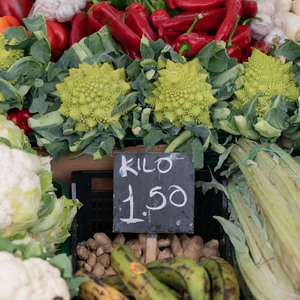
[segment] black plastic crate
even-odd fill
[[[112,239],[118,234],[112,232],[113,224],[113,170],[99,171],[89,171],[76,171],[72,172],[72,199],[77,198],[83,203],[83,207],[79,210],[73,223],[71,249],[71,253],[75,258],[76,245],[92,237],[95,232],[104,232]],[[212,218],[215,215],[226,217],[226,210],[227,204],[224,196],[222,192],[215,193],[212,189],[203,195],[201,188],[196,188],[195,195],[194,234],[200,235],[203,239],[206,242],[212,239],[217,239],[220,243],[221,256],[230,261],[230,246],[228,239],[218,221]],[[196,172],[195,181],[199,180],[208,182],[212,180],[208,169],[204,169]],[[94,180],[104,180],[106,189],[102,189],[98,182],[97,189],[94,188]],[[136,234],[126,234],[126,238],[132,238]],[[220,174],[214,174],[215,178],[221,181]]]

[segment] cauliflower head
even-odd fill
[[[6,44],[15,44],[17,40],[13,39],[9,42],[5,37],[4,34],[0,33],[0,67],[1,69],[5,69],[9,68],[12,64],[20,58],[24,56],[24,50],[22,49],[10,49],[6,50],[5,47]]]
[[[245,67],[245,73],[242,77],[244,81],[244,87],[236,91],[232,101],[233,108],[240,109],[250,100],[255,96],[261,94],[263,94],[257,98],[256,110],[257,116],[264,117],[268,112],[272,102],[272,98],[282,94],[286,101],[296,101],[299,96],[299,87],[294,78],[294,74],[292,68],[292,62],[289,62],[282,64],[279,58],[275,58],[267,55],[256,49],[254,49],[248,61],[248,62],[243,63]]]
[[[53,192],[52,178],[52,174],[50,170],[50,165],[51,157],[39,157],[34,151],[30,153],[24,150],[10,147],[4,143],[0,145],[0,180],[1,184],[0,189],[0,236],[5,237],[11,237],[18,233],[28,229],[37,223],[38,219],[38,212],[44,197],[48,198],[48,193]]]
[[[206,82],[207,74],[203,73],[203,70],[199,60],[195,59],[186,63],[174,62],[169,60],[164,64],[161,58],[158,62],[158,66],[163,66],[162,69],[158,70],[159,77],[152,85],[152,89],[148,99],[145,100],[153,109],[158,122],[163,122],[165,118],[178,127],[183,127],[184,125],[182,118],[185,121],[195,121],[199,124],[210,124],[210,108],[217,100],[211,95],[211,85]]]
[[[131,86],[125,79],[125,68],[115,69],[108,63],[90,65],[86,63],[81,63],[79,67],[70,69],[69,76],[65,78],[65,81],[56,85],[56,87],[62,102],[61,106],[58,111],[62,116],[70,117],[75,120],[75,130],[82,132],[86,132],[97,126],[99,122],[103,123],[106,127],[118,121],[120,116],[126,112],[119,112],[111,116],[112,111],[119,105],[119,101],[116,100],[119,96],[127,94],[131,90]]]
[[[56,297],[60,297],[64,300],[69,300],[70,298],[68,287],[65,280],[61,276],[60,271],[45,260],[38,258],[30,258],[26,260],[21,259],[8,252],[2,251],[0,253],[0,262],[1,266],[0,273],[0,300],[6,300],[10,299],[19,300],[23,299],[30,300],[52,300]]]

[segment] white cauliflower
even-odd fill
[[[2,251],[0,254],[0,300],[49,300],[58,299],[69,300],[70,298],[68,287],[65,280],[61,276],[59,270],[46,261],[40,258],[30,258],[26,260],[21,259],[8,252]]]
[[[89,0],[71,0],[73,1],[67,0],[37,0],[34,5],[33,13],[39,12],[44,14],[46,20],[56,21],[61,22],[66,22],[70,21],[77,12],[84,10],[85,7]]]
[[[31,227],[38,221],[38,214],[42,193],[40,179],[38,172],[43,168],[42,163],[38,155],[31,154],[21,150],[11,148],[4,144],[0,144],[0,183],[0,236],[8,237],[13,235],[16,233]]]

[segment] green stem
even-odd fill
[[[234,34],[240,19],[240,16],[238,15],[233,29],[229,36],[227,44],[227,47],[231,47],[234,46],[231,42],[232,37]]]
[[[193,135],[192,131],[186,131],[188,130],[184,131],[169,144],[165,150],[164,153],[170,153],[174,152],[174,150],[185,142],[193,136]]]
[[[271,56],[272,56],[276,49],[277,49],[277,45],[275,43],[271,43],[273,44],[270,44],[271,48],[268,54],[266,55]]]
[[[156,10],[155,9],[150,3],[148,0],[144,0],[144,1],[149,9],[151,14],[152,13]]]
[[[123,140],[125,136],[126,133],[124,129],[119,121],[116,122],[111,124],[110,123],[110,128],[111,128],[115,135],[116,136],[117,136],[119,140]]]
[[[198,21],[203,18],[203,16],[201,13],[197,15],[189,29],[188,29],[186,33],[190,33],[194,28]]]
[[[258,21],[263,22],[263,18],[259,17],[253,17],[249,18],[243,21],[242,25],[247,25],[248,22],[252,20],[260,20]]]

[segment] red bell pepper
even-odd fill
[[[163,9],[159,9],[151,13],[151,14],[149,18],[152,25],[156,30],[159,30],[167,21],[171,19],[171,18],[167,11]]]
[[[125,14],[125,22],[127,26],[141,38],[142,38],[143,35],[149,40],[155,41],[159,39],[153,30],[149,22],[149,14],[146,10],[140,3],[136,2],[135,2],[130,5],[126,7]]]
[[[51,51],[57,50],[61,50],[62,51],[66,49],[68,45],[68,34],[67,30],[64,25],[58,22],[54,21],[48,21],[47,19],[46,23],[47,27],[47,34],[51,47]]]
[[[264,41],[258,41],[252,40],[250,46],[251,53],[255,47],[255,49],[257,49],[262,52],[266,54],[268,54],[269,53],[271,49],[269,45],[269,44]]]
[[[32,130],[28,125],[28,118],[32,117],[32,114],[26,109],[24,109],[20,110],[16,108],[12,108],[7,112],[8,118],[16,124],[19,128],[24,130],[25,135],[28,135]]]
[[[242,58],[242,51],[240,47],[235,45],[233,46],[226,47],[226,48],[228,52],[228,56],[232,58],[236,58],[238,61],[238,63],[240,63]]]
[[[237,19],[241,17],[242,11],[242,7],[241,0],[225,0],[226,15],[221,25],[217,31],[215,38],[216,41],[222,41],[220,40],[227,41],[236,23]]]
[[[69,47],[70,47],[75,43],[79,42],[82,38],[86,37],[94,32],[92,28],[89,26],[87,13],[83,11],[80,11],[74,15],[72,19],[71,30],[69,38]]]
[[[242,7],[243,9],[241,19],[244,20],[250,18],[255,17],[258,12],[258,8],[257,3],[255,0],[242,0]]]
[[[88,23],[91,28],[95,31],[97,31],[101,29],[104,25],[105,24],[103,24],[94,17],[94,13],[92,10],[88,15]]]
[[[141,40],[139,36],[128,27],[125,23],[120,21],[120,17],[119,16],[112,7],[107,1],[103,1],[93,6],[93,10],[95,18],[102,23],[108,26],[114,38],[136,53],[140,54],[140,44]]]
[[[210,36],[206,34],[208,33],[202,32],[192,32],[188,33],[184,33],[178,37],[176,39],[172,45],[175,51],[184,56],[193,56],[197,54],[201,49],[214,40],[214,36]]]
[[[249,46],[251,41],[251,29],[249,26],[245,25],[237,25],[237,26],[233,35],[231,39],[231,43],[238,46],[242,49],[243,49]]]
[[[28,15],[31,9],[33,4],[33,0],[1,0],[0,9],[0,17],[7,16],[12,16],[16,18],[23,25],[22,18],[27,18]]]
[[[21,25],[17,18],[16,18],[12,16],[2,16],[4,17],[0,17],[0,31],[3,35],[5,33],[5,29],[9,27],[16,26],[21,26]]]
[[[225,7],[221,7],[223,8],[205,10],[201,11],[202,17],[197,23],[194,28],[193,31],[205,32],[218,30],[222,23],[225,17],[226,11]],[[189,29],[195,18],[200,12],[184,12],[172,18],[163,25],[164,30],[165,29],[177,30],[180,31],[185,32]]]
[[[120,46],[124,53],[130,57],[134,60],[136,59],[140,59],[142,58],[140,54],[135,52],[131,49],[130,49],[126,46],[124,44],[120,44]]]
[[[203,17],[202,14],[198,14],[194,20],[193,23],[187,31],[187,32],[182,34],[176,38],[174,42],[172,44],[173,49],[178,52],[179,52],[180,55],[187,56],[193,56],[197,54],[201,49],[209,43],[214,40],[214,36],[208,36],[207,33],[203,32],[191,32],[193,31],[195,26],[201,19]]]
[[[175,6],[174,0],[166,0],[167,5],[171,10],[175,10],[176,8],[176,4]]]
[[[192,11],[201,12],[201,10],[217,8],[222,7],[224,3],[224,0],[200,0],[202,1],[196,0],[173,0],[175,6],[187,11]]]

